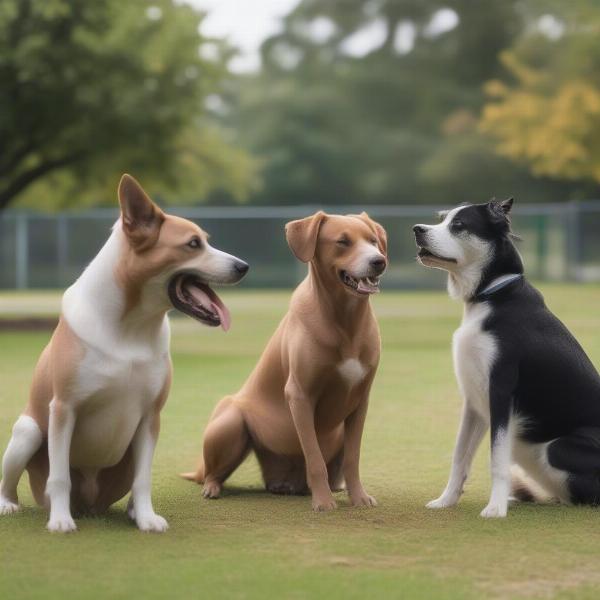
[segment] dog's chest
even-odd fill
[[[117,463],[126,451],[143,416],[148,413],[164,385],[169,369],[167,356],[157,356],[153,359],[132,356],[128,361],[123,356],[113,357],[89,349],[79,369],[77,388],[77,419],[71,448],[72,466],[83,466],[106,467]]]
[[[459,386],[464,399],[475,410],[489,420],[489,380],[492,367],[497,354],[497,345],[493,336],[488,332],[483,330],[483,325],[490,312],[490,307],[485,302],[465,307],[465,312],[461,326],[456,331],[453,338],[453,354],[455,371]]]
[[[357,385],[363,380],[367,373],[366,367],[356,358],[349,358],[337,364],[337,371],[346,385],[350,387],[353,387]]]

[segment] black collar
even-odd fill
[[[495,279],[476,295],[476,299],[484,299],[488,298],[499,291],[503,289],[514,282],[523,278],[523,274],[506,274],[508,275],[503,275]]]

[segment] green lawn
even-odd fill
[[[34,506],[25,480],[20,487],[24,511],[15,516],[0,518],[0,598],[155,598],[196,597],[219,598],[327,598],[598,598],[600,593],[600,516],[595,509],[552,506],[514,506],[505,520],[483,520],[477,516],[488,500],[487,443],[480,450],[466,492],[457,508],[430,512],[423,505],[439,494],[445,484],[460,411],[460,402],[451,365],[450,338],[460,319],[461,307],[441,293],[382,293],[375,301],[385,347],[372,395],[363,447],[362,473],[365,486],[380,501],[377,509],[351,509],[344,494],[338,494],[338,511],[314,515],[308,498],[274,497],[263,492],[257,464],[249,459],[231,479],[222,500],[202,500],[199,487],[179,479],[176,473],[194,467],[200,448],[201,433],[213,406],[221,396],[239,388],[286,308],[289,292],[258,293],[233,291],[225,296],[234,317],[230,333],[205,328],[186,318],[173,319],[174,384],[164,414],[154,471],[155,509],[168,519],[171,530],[163,536],[139,533],[125,518],[123,501],[102,518],[79,519],[79,533],[63,536],[46,533],[44,510]],[[25,404],[32,368],[50,333],[18,333],[0,332],[0,447],[5,448],[12,424]],[[600,286],[573,287],[548,285],[543,288],[548,304],[576,334],[596,364],[600,364]],[[0,295],[0,314],[23,305],[17,295]],[[51,296],[43,295],[43,312],[56,305]]]

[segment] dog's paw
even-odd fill
[[[354,507],[376,507],[377,503],[376,499],[363,491],[360,494],[352,495],[350,497],[351,502]]]
[[[220,497],[221,490],[222,488],[221,484],[215,481],[206,481],[204,485],[202,493],[204,498],[211,499],[216,499]]]
[[[507,505],[503,506],[496,504],[492,504],[490,503],[481,511],[480,516],[484,518],[503,518],[507,516]]]
[[[443,495],[438,498],[427,503],[425,508],[434,509],[439,509],[448,508],[453,506],[457,504],[458,499]]]
[[[76,525],[73,519],[70,515],[63,515],[58,517],[52,516],[51,517],[47,524],[48,531],[53,532],[67,533],[76,531],[77,529]]]
[[[127,514],[130,520],[134,521],[135,523],[136,519],[136,513],[134,503],[130,500],[127,506]]]
[[[150,513],[136,517],[136,523],[140,531],[162,533],[168,530],[168,523],[163,517],[154,513]]]
[[[17,503],[13,502],[7,498],[0,496],[0,516],[12,514],[19,511],[20,507]]]
[[[313,498],[312,503],[312,507],[313,511],[318,512],[324,512],[336,509],[337,508],[337,504],[335,500],[331,494],[329,497],[321,498]]]

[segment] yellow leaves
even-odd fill
[[[497,140],[497,152],[517,162],[528,164],[534,173],[559,178],[600,180],[600,109],[600,90],[588,81],[577,77],[566,81],[552,81],[551,74],[537,71],[522,64],[510,53],[505,53],[502,60],[515,76],[518,83],[513,88],[499,81],[490,81],[484,89],[490,100],[484,108],[479,128]]]

